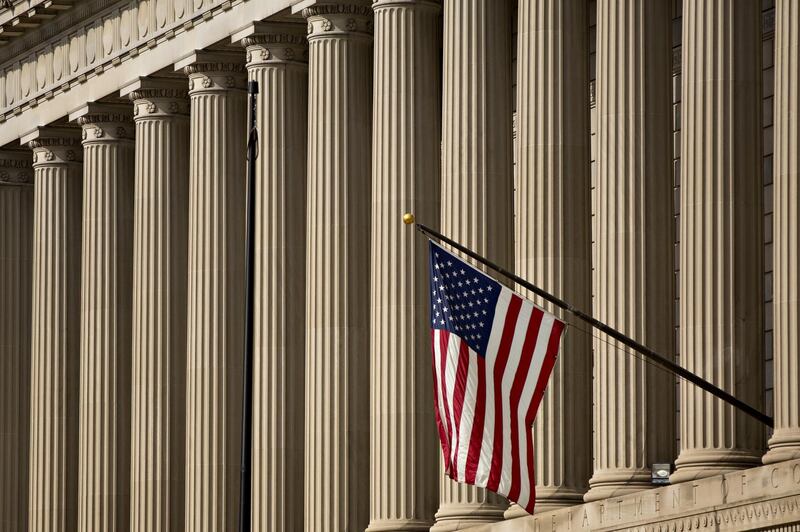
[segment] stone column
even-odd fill
[[[42,128],[35,131],[28,144],[33,150],[33,166],[35,174],[34,205],[31,402],[31,436],[28,528],[30,532],[69,532],[77,525],[78,456],[80,340],[81,235],[82,205],[82,165],[83,151],[80,143],[81,129],[74,128]]]
[[[0,530],[27,530],[28,494],[29,420],[31,351],[31,303],[33,203],[33,174],[29,152],[21,150],[1,150],[0,155],[0,310],[0,426]]]
[[[683,5],[682,118],[681,170],[680,343],[681,362],[685,367],[759,409],[763,406],[762,235],[761,123],[760,10],[759,2],[731,2],[727,0],[685,0]],[[688,382],[681,382],[681,448],[672,482],[679,482],[751,467],[761,461],[764,436],[762,425]]]
[[[186,406],[186,515],[185,530],[189,532],[235,530],[237,525],[241,441],[242,359],[244,332],[244,299],[246,107],[244,53],[198,52],[176,65],[176,69],[184,69],[189,77],[191,106],[190,125],[189,220]]]
[[[589,155],[589,110],[587,100],[587,16],[585,0],[520,0],[518,8],[517,101],[518,175],[515,208],[515,269],[518,274],[584,310],[591,309],[591,226]],[[561,350],[534,424],[534,441],[537,511],[547,511],[582,502],[591,470],[591,389],[592,383],[591,336],[574,331],[562,338]],[[515,503],[506,513],[507,519],[527,514]],[[572,320],[548,303],[548,311],[557,313],[561,319]]]
[[[369,523],[369,420],[369,364],[370,170],[372,73],[372,20],[369,0],[354,2],[320,2],[302,11],[308,22],[309,60],[309,96],[306,313],[305,532],[362,531]]]
[[[184,529],[186,313],[187,242],[189,170],[188,121],[189,104],[185,81],[144,78],[123,89],[122,93],[133,101],[135,130],[133,290],[132,373],[131,532],[164,532]]]
[[[247,48],[247,67],[249,79],[258,81],[260,90],[257,103],[259,142],[256,169],[256,236],[254,358],[252,528],[256,532],[293,532],[302,530],[305,511],[303,483],[304,459],[305,301],[306,183],[308,83],[308,50],[305,25],[294,23],[265,23],[252,26],[241,43]]]
[[[422,222],[437,224],[439,219],[440,176],[439,167],[441,74],[439,49],[441,45],[440,2],[421,0],[379,0],[373,4],[375,24],[372,196],[371,357],[371,438],[370,531],[428,531],[433,523],[438,492],[440,446],[434,423],[430,354],[430,325],[428,315],[428,274],[426,242],[400,221],[404,212],[414,212]]]
[[[775,430],[769,441],[769,452],[762,458],[765,464],[800,458],[800,343],[800,289],[798,273],[800,269],[800,239],[797,234],[800,221],[800,190],[797,183],[800,178],[799,138],[800,128],[800,95],[796,92],[800,81],[800,7],[792,0],[777,0],[776,6],[775,49],[775,82],[774,119],[775,123],[774,162],[774,267],[774,372]]]
[[[671,52],[669,3],[665,1],[635,0],[619,3],[612,0],[597,1],[597,105],[598,173],[596,187],[597,258],[594,267],[594,316],[667,357],[673,357],[673,260],[671,146]],[[650,465],[672,461],[674,452],[674,376],[630,353],[625,346],[609,337],[594,340],[594,471],[585,501],[592,501],[652,487]]]
[[[513,266],[513,195],[511,83],[510,78],[510,35],[511,16],[508,0],[444,0],[442,139],[442,207],[441,220],[443,233],[499,264],[508,267]],[[507,505],[505,499],[484,489],[456,482],[442,476],[440,490],[440,504],[433,529],[437,531],[456,530],[482,523],[501,520]]]
[[[130,389],[133,216],[134,129],[129,106],[120,104],[91,104],[71,115],[83,128],[83,198],[80,360],[78,530],[125,531],[129,529],[130,482]]]

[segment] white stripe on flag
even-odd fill
[[[502,435],[503,447],[500,479],[497,492],[507,494],[510,490],[512,478],[512,469],[515,465],[512,461],[511,428],[512,419],[516,419],[515,413],[510,411],[511,390],[520,362],[523,346],[528,330],[528,326],[532,314],[533,306],[523,300],[517,320],[514,326],[514,333],[509,356],[502,381]],[[527,383],[528,387],[535,386],[535,384]]]
[[[520,407],[516,419],[518,426],[518,432],[520,455],[520,491],[517,503],[523,508],[527,506],[530,496],[530,485],[535,480],[528,477],[527,453],[525,451],[527,447],[527,441],[532,435],[527,434],[530,429],[525,426],[525,417],[528,407],[532,399],[543,364],[549,343],[555,317],[544,311],[532,360],[520,400]]]
[[[494,408],[494,382],[493,378],[494,366],[502,336],[505,320],[512,294],[509,290],[502,288],[496,305],[495,315],[487,347],[485,363],[485,371],[486,375],[485,382],[486,389],[485,398],[484,428],[479,461],[475,478],[475,485],[485,487],[488,482],[491,468],[493,451],[495,419]]]

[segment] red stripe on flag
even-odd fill
[[[562,332],[564,327],[564,323],[555,319],[548,341],[548,346],[532,401],[525,418],[525,426],[530,428],[532,424],[548,382],[557,357]],[[531,481],[531,491],[528,502],[525,508],[528,513],[533,514],[535,503],[535,482],[532,480],[535,478],[533,452],[533,437],[528,440],[528,461],[527,465],[528,471],[528,476]]]
[[[485,360],[483,356],[477,356],[477,385],[474,418],[470,437],[470,441],[465,468],[465,481],[470,484],[474,484],[477,470],[480,460],[480,454],[483,438],[484,427],[486,391]]]
[[[534,451],[533,447],[534,443],[534,439],[531,435],[526,441],[527,467],[528,478],[530,481],[530,492],[527,504],[526,504],[525,509],[529,514],[533,514],[534,510],[536,493],[535,489],[534,464]]]
[[[513,339],[522,302],[521,298],[515,295],[511,295],[493,372],[495,418],[493,452],[489,480],[486,487],[492,491],[497,491],[501,474],[503,451],[503,443],[502,422],[503,418],[502,403],[502,380],[509,356],[510,349]]]
[[[537,411],[550,377],[554,365],[557,357],[562,333],[565,324],[556,318],[553,324],[548,342],[548,346],[536,386],[532,402],[526,417],[526,425],[530,426]]]
[[[451,464],[451,475],[454,479],[458,479],[458,453],[460,445],[460,430],[461,418],[469,368],[469,345],[465,342],[461,340],[459,351],[457,370],[454,385],[453,402],[455,425],[453,428],[454,436],[450,441],[454,442],[453,449],[455,452],[455,458]]]
[[[444,411],[446,419],[447,439],[449,448],[447,453],[445,453],[444,459],[445,471],[449,473],[451,468],[450,455],[453,443],[452,434],[453,436],[448,398],[446,381],[447,351],[450,337],[450,333],[444,330],[440,330],[440,385],[443,392]]]
[[[445,457],[445,461],[446,465],[449,455],[449,447],[445,429],[440,414],[440,407],[438,398],[439,390],[439,381],[436,369],[436,363],[435,358],[437,355],[436,344],[436,330],[431,329],[431,333],[432,351],[433,355],[432,360],[433,386],[433,392],[435,419],[439,434],[440,440],[440,444],[442,448],[442,452]]]
[[[539,334],[543,313],[540,309],[534,308],[529,323],[522,349],[520,363],[511,388],[510,413],[511,419],[510,428],[512,469],[511,483],[508,495],[509,499],[516,501],[519,495],[521,487],[521,482],[519,438],[519,408],[522,391],[525,386]]]

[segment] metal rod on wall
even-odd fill
[[[578,309],[566,302],[487,259],[455,241],[424,225],[416,222],[411,214],[406,214],[403,221],[407,224],[414,224],[416,229],[430,238],[436,238],[448,244],[484,265],[512,280],[544,299],[624,344],[670,372],[692,383],[752,417],[771,428],[774,426],[773,418],[755,408],[664,356]]]
[[[246,258],[245,293],[246,303],[244,336],[242,426],[239,519],[239,532],[249,532],[251,524],[251,491],[252,447],[253,341],[254,317],[254,275],[255,237],[255,166],[258,138],[256,116],[257,95],[259,90],[257,81],[248,81],[248,135],[247,154],[246,239]]]

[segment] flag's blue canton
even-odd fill
[[[431,325],[433,329],[446,330],[458,336],[464,341],[479,355],[485,357],[490,333],[493,323],[496,305],[502,287],[498,282],[469,265],[457,257],[430,241]]]

